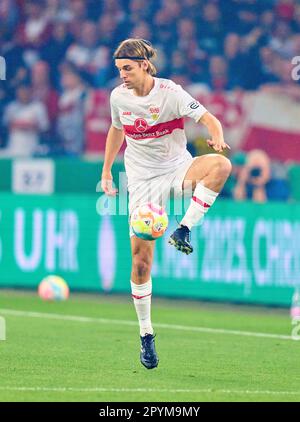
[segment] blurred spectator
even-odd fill
[[[198,28],[198,36],[200,43],[201,48],[202,48],[210,54],[217,54],[221,52],[221,45],[225,30],[220,9],[216,3],[211,1],[204,3],[202,11],[202,21]]]
[[[82,25],[80,36],[77,41],[69,47],[66,53],[66,58],[76,66],[81,71],[83,76],[92,84],[98,86],[102,86],[105,84],[108,64],[109,60],[109,51],[107,47],[98,45],[97,36],[97,28],[96,24],[90,21],[85,21]]]
[[[279,78],[275,75],[274,70],[275,72],[275,54],[271,48],[266,46],[262,47],[259,51],[259,57],[261,65],[260,70],[259,84],[275,83],[279,81]]]
[[[28,79],[29,73],[27,68],[23,59],[23,49],[19,46],[11,42],[5,40],[5,36],[0,27],[0,55],[4,57],[6,62],[6,80],[5,84],[1,82],[1,87],[6,93],[7,99],[13,99],[15,87]]]
[[[186,60],[185,56],[181,51],[177,50],[175,50],[172,54],[171,60],[170,63],[170,68],[169,70],[172,75],[185,75],[186,73]]]
[[[49,79],[49,67],[47,63],[42,61],[39,61],[33,66],[31,75],[32,93],[32,98],[43,103],[47,109],[47,113],[51,123],[51,126],[54,128],[56,121],[58,110],[58,95],[56,91],[51,87]]]
[[[63,22],[67,22],[71,20],[72,16],[72,14],[70,8],[70,4],[69,0],[46,0],[45,14],[50,22],[56,22],[60,21]]]
[[[277,52],[278,53],[282,56],[288,58],[290,57],[291,53],[291,46],[292,42],[291,39],[292,31],[291,27],[288,23],[288,22],[281,20],[283,21],[277,21],[275,25],[275,29],[271,38],[269,44],[273,51]]]
[[[295,56],[299,55],[300,51],[300,33],[296,34],[291,37],[291,44],[290,48],[291,58]]]
[[[50,79],[58,86],[58,67],[61,62],[64,61],[66,52],[68,48],[72,42],[72,37],[68,32],[66,23],[58,21],[54,24],[52,34],[50,38],[41,51],[41,58],[49,63],[50,67]]]
[[[167,54],[171,53],[171,51],[175,48],[176,40],[176,27],[174,27],[174,22],[172,18],[164,8],[162,8],[157,10],[154,19],[154,30],[153,32],[155,45],[157,43],[163,46]]]
[[[194,59],[194,55],[197,47],[197,43],[196,24],[192,19],[184,18],[178,21],[177,30],[178,37],[177,38],[177,49],[173,51],[180,50],[186,57],[186,65],[188,69],[192,66]]]
[[[239,172],[236,185],[234,189],[234,199],[239,200],[251,199],[256,202],[265,202],[268,200],[287,200],[289,197],[289,188],[285,179],[277,176],[269,158],[265,152],[261,150],[253,150],[247,154],[247,160],[245,165]]]
[[[151,40],[151,29],[149,25],[149,24],[144,21],[142,21],[134,27],[131,32],[130,37],[133,38],[140,38],[144,39]]]
[[[126,21],[127,16],[124,7],[122,0],[111,0],[103,3],[102,16],[108,15],[113,16],[117,23],[119,24]]]
[[[265,35],[270,37],[272,33],[273,28],[275,25],[275,12],[271,9],[267,9],[260,15],[259,24]]]
[[[162,5],[163,10],[164,8],[165,13],[169,15],[172,21],[177,20],[181,17],[185,18],[182,16],[183,8],[181,1],[177,0],[163,0]]]
[[[24,23],[20,26],[19,30],[19,34],[20,43],[24,46],[28,47],[37,48],[44,44],[49,37],[51,28],[49,20],[45,12],[45,2],[42,0],[30,0],[25,3],[25,9],[26,19]]]
[[[98,39],[101,40],[101,45],[105,46],[110,49],[112,45],[116,45],[121,39],[119,35],[117,30],[118,28],[118,22],[116,17],[111,14],[106,13],[106,14],[101,15],[99,19],[98,20],[97,28],[98,32]]]
[[[243,86],[243,81],[245,73],[245,68],[246,64],[245,62],[245,58],[241,52],[241,43],[240,36],[236,33],[230,33],[225,37],[224,44],[224,58],[227,62],[229,75],[231,76],[232,84],[232,88],[239,86],[239,87]]]
[[[69,2],[69,3],[71,18],[69,24],[69,30],[72,37],[77,37],[77,39],[80,35],[81,29],[81,25],[88,17],[88,3],[83,0],[73,0]]]
[[[211,56],[209,64],[209,78],[208,83],[209,87],[213,90],[220,91],[227,90],[232,88],[231,82],[229,78],[228,69],[228,65],[225,59],[221,56]]]
[[[264,151],[258,150],[254,150],[248,153],[247,161],[245,165],[239,174],[236,186],[234,190],[234,198],[238,200],[252,199],[256,202],[266,202],[267,198],[266,185],[269,181],[271,177],[271,172],[270,161],[268,157]]]
[[[19,15],[15,0],[1,0],[0,5],[0,25],[1,31],[7,39],[12,36],[19,18]]]
[[[13,157],[20,156],[30,156],[34,154],[38,151],[38,147],[41,135],[49,129],[49,122],[45,106],[41,102],[33,100],[31,96],[31,86],[23,84],[16,89],[16,100],[8,104],[8,105],[4,113],[3,122],[8,130],[8,144],[6,150],[1,154],[4,155]]]
[[[127,23],[134,25],[138,24],[140,21],[149,19],[149,18],[152,14],[153,7],[155,7],[154,4],[153,0],[148,0],[146,8],[144,0],[131,0],[129,3],[129,19]]]
[[[181,1],[182,7],[182,15],[196,20],[196,21],[200,21],[201,17],[201,9],[199,6],[199,0],[183,0]]]
[[[64,65],[61,69],[61,81],[62,93],[59,99],[59,106],[57,124],[57,132],[59,137],[61,148],[61,152],[70,155],[77,155],[83,153],[84,145],[84,120],[85,112],[86,88],[75,69],[68,65]]]
[[[294,33],[300,33],[300,6],[299,2],[296,6],[294,15],[293,20],[291,23]]]

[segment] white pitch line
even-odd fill
[[[51,313],[45,313],[25,311],[21,311],[9,309],[0,309],[0,314],[22,317],[43,318],[77,322],[90,323],[111,324],[131,326],[138,326],[137,322],[133,321],[112,319],[98,318],[71,315],[67,315]],[[172,324],[158,323],[154,323],[155,327],[160,328],[164,328],[170,330],[197,332],[203,332],[217,334],[235,335],[242,336],[265,338],[280,340],[289,340],[296,341],[291,336],[285,335],[256,332],[233,330],[226,329],[190,326]]]
[[[247,395],[300,395],[300,391],[283,391],[261,390],[241,390],[219,389],[213,389],[209,388],[201,389],[180,389],[138,388],[109,388],[95,387],[87,388],[65,387],[24,387],[4,386],[0,386],[0,391],[7,391],[50,392],[86,392],[111,393],[109,392],[118,393],[181,393],[212,394],[231,394],[238,395],[236,394]]]

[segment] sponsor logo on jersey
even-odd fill
[[[130,111],[123,111],[122,115],[124,116],[128,116],[132,114],[132,112]]]
[[[135,120],[134,124],[134,128],[135,128],[137,132],[143,133],[144,132],[148,129],[148,125],[145,119],[139,118]]]
[[[180,118],[174,120],[150,126],[149,127],[144,119],[137,119],[134,125],[123,125],[124,130],[126,135],[133,139],[138,140],[153,138],[159,138],[166,135],[171,134],[175,129],[179,129],[184,130],[184,118]],[[144,127],[146,123],[147,127]]]
[[[198,101],[194,101],[187,106],[192,109],[197,109],[200,105]]]

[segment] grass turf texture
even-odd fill
[[[66,303],[44,303],[32,293],[0,291],[0,315],[5,316],[7,327],[7,341],[0,341],[0,401],[96,401],[100,402],[123,401],[167,401],[171,402],[192,401],[300,401],[300,385],[298,377],[300,342],[287,339],[258,337],[212,332],[195,332],[178,328],[158,327],[156,343],[160,359],[158,368],[150,371],[141,366],[139,359],[139,337],[134,308],[129,297],[73,295]],[[292,328],[287,310],[281,310],[187,302],[160,300],[154,298],[152,317],[155,329],[155,323],[197,327],[217,328],[274,334],[289,336]],[[84,321],[56,319],[29,316],[28,312],[48,313],[86,317],[98,319]],[[3,308],[27,313],[15,315],[7,312]],[[123,320],[124,324],[115,323],[110,320]]]

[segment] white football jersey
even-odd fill
[[[124,156],[125,166],[129,184],[173,172],[187,160],[192,155],[186,150],[187,141],[184,129],[184,116],[192,118],[197,122],[207,110],[180,86],[168,79],[154,78],[155,85],[147,96],[136,96],[133,91],[127,88],[124,83],[113,90],[110,96],[112,124],[115,128],[124,130],[127,146]]]

